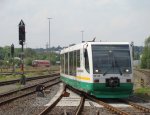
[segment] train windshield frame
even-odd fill
[[[132,73],[131,62],[130,50],[129,45],[99,45],[96,44],[91,46],[92,50],[93,69],[93,74],[103,74],[104,77],[107,74],[121,74],[119,75],[126,74],[130,74]]]

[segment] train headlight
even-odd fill
[[[128,73],[129,73],[129,69],[125,69],[125,72]]]
[[[130,69],[128,68],[126,68],[122,71],[126,74],[129,74],[130,73]]]
[[[96,73],[100,72],[98,71],[100,70],[95,70]]]

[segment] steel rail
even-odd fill
[[[4,101],[0,102],[0,106],[4,105],[5,104],[20,98],[27,96],[36,92],[35,90],[33,91],[31,91],[27,93],[14,97],[11,98]],[[55,82],[51,84],[50,84],[47,86],[44,87],[47,88],[57,84],[61,82],[60,81],[56,81],[58,82]]]
[[[101,105],[102,105],[109,110],[115,112],[116,114],[123,115],[130,115],[130,114],[120,110],[121,109],[118,109],[102,101],[101,101],[98,99],[92,96],[91,96],[84,92],[82,92],[69,86],[66,87],[79,94],[83,93],[81,94],[83,95],[87,98]]]
[[[64,93],[65,93],[66,89],[66,86],[63,86],[63,89],[60,96],[53,102],[50,106],[46,107],[47,108],[43,110],[39,115],[45,115],[49,113],[56,105],[62,98]]]
[[[95,102],[101,105],[102,105],[109,110],[115,112],[116,114],[123,115],[130,115],[130,114],[120,110],[121,109],[118,109],[100,100],[88,95],[89,94],[85,94],[86,97]]]
[[[35,87],[39,84],[43,84],[57,79],[59,78],[59,76],[55,76],[57,77],[52,78],[49,80],[47,80],[43,82],[41,82],[37,84],[32,85],[25,87],[24,87],[20,89],[13,90],[5,93],[0,94],[0,97],[2,97],[10,95],[17,92],[25,90],[31,88]]]
[[[53,73],[55,74],[45,75],[39,76],[26,78],[26,81],[32,81],[33,80],[47,78],[53,76],[60,75],[60,73]],[[13,84],[16,83],[17,83],[21,80],[19,79],[15,79],[17,80],[13,80],[0,82],[0,86]]]
[[[110,110],[120,115],[130,115],[130,114],[121,110],[106,103],[92,96],[91,96],[84,92],[82,92],[72,87],[67,85],[67,89],[68,88],[76,93],[80,95],[82,94],[83,95],[87,98],[101,105],[102,105],[109,110]],[[150,109],[145,107],[132,102],[131,101],[123,100],[119,99],[122,101],[123,101],[128,104],[139,110],[141,110],[147,113],[150,113]]]
[[[150,113],[150,109],[143,106],[137,104],[133,102],[126,100],[121,100],[124,102],[132,106],[137,109],[147,113]]]
[[[80,103],[75,112],[75,115],[80,115],[83,107],[84,106],[85,98],[86,97],[82,96],[81,97]]]

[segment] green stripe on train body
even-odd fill
[[[61,76],[61,80],[67,84],[77,89],[81,90],[90,94],[96,97],[101,98],[128,98],[131,94],[132,96],[133,83],[120,83],[120,86],[118,87],[110,88],[112,87],[107,87],[106,88],[105,83],[91,83],[78,81],[71,79]]]

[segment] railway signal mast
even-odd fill
[[[22,52],[21,57],[22,61],[21,68],[22,73],[24,73],[23,59],[23,50],[24,52],[23,47],[25,40],[25,25],[22,19],[19,24],[19,43],[22,47]]]

